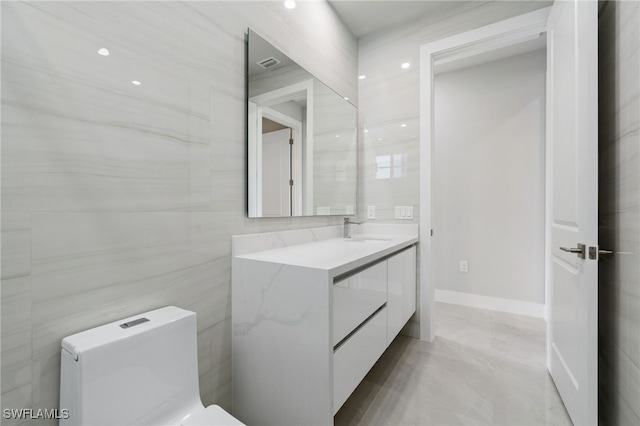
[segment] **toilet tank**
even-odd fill
[[[170,306],[121,320],[66,337],[62,341],[60,409],[68,409],[69,417],[60,421],[60,426],[81,425],[137,425],[180,424],[182,419],[195,409],[202,406],[199,395],[198,374],[196,313]]]

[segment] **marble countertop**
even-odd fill
[[[341,238],[336,238],[295,245],[268,250],[237,256],[237,258],[310,268],[326,270],[331,277],[335,277],[386,256],[418,242],[418,238],[414,236],[398,235],[361,234],[349,239]]]

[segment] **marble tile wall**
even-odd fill
[[[600,110],[599,125],[599,190],[600,244],[602,248],[615,250],[614,257],[601,259],[599,282],[599,407],[600,423],[608,425],[625,425],[640,424],[640,3],[631,1],[607,1],[601,6],[599,22],[599,95]]]
[[[363,156],[361,165],[362,187],[360,203],[364,205],[376,205],[376,221],[394,221],[394,205],[414,205],[414,222],[419,219],[419,109],[419,50],[421,45],[547,6],[550,2],[530,1],[493,2],[475,1],[471,2],[452,2],[452,6],[440,14],[427,16],[412,23],[367,36],[359,40],[359,75],[366,75],[365,79],[359,81],[359,108],[360,142],[363,147]],[[376,171],[382,168],[376,163],[376,158],[385,155],[400,156],[394,163],[400,169],[392,178],[376,178]],[[401,68],[402,63],[409,63],[410,67],[406,69]]]
[[[340,224],[341,218],[247,219],[245,187],[245,35],[248,26],[257,30],[287,54],[345,96],[357,99],[357,42],[325,2],[300,2],[295,10],[285,10],[280,2],[2,2],[2,408],[57,408],[61,337],[170,303],[198,313],[200,387],[204,404],[216,403],[231,410],[231,351],[230,347],[231,235]],[[58,422],[2,419],[2,424],[54,424]],[[109,48],[110,56],[97,55],[98,48]]]
[[[313,146],[314,174],[313,178],[314,196],[313,202],[315,213],[320,208],[330,207],[330,213],[345,215],[350,205],[352,213],[356,207],[357,197],[356,193],[357,189],[357,109],[325,85],[316,81],[314,85],[314,142]]]
[[[368,204],[376,207],[376,222],[394,222],[394,206],[414,206],[414,221],[401,220],[402,223],[418,223],[420,217],[419,188],[420,182],[419,147],[419,77],[419,50],[421,45],[548,6],[553,2],[547,1],[474,1],[469,2],[454,2],[440,13],[427,16],[407,25],[399,26],[363,37],[359,41],[359,54],[358,73],[367,77],[359,81],[359,143],[362,148],[359,160],[359,174],[358,211],[364,212]],[[385,162],[389,158],[396,172],[390,172],[390,177],[386,179]],[[413,336],[417,336],[418,325],[413,319],[407,328]],[[404,63],[409,63],[411,67],[404,69],[400,66]]]

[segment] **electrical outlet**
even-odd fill
[[[346,208],[346,214],[349,215],[353,215],[354,213],[354,206],[352,205],[347,205]]]
[[[468,273],[468,261],[466,260],[462,260],[459,262],[459,266],[460,272]]]
[[[317,206],[317,215],[330,215],[330,207]]]
[[[375,206],[367,206],[367,219],[375,219],[376,214],[375,211]]]

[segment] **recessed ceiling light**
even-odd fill
[[[337,136],[336,134],[336,138],[339,138],[340,137],[339,133]]]
[[[401,127],[406,127],[407,125],[403,123],[402,125],[401,123]]]
[[[365,134],[366,133],[370,131],[367,129],[364,130]]]
[[[284,4],[287,9],[294,9],[296,6],[296,4],[294,0],[286,0]]]
[[[404,63],[400,66],[404,69],[408,69],[411,65],[410,63],[406,62]]]
[[[133,80],[132,83],[133,85],[140,86],[141,84],[141,82],[137,80]]]
[[[366,75],[361,75],[358,77],[361,81],[362,80],[366,79]]]
[[[105,48],[101,48],[96,52],[100,55],[105,56],[109,56],[109,50]]]
[[[343,97],[345,98],[343,99],[348,101],[350,99],[347,97]]]

